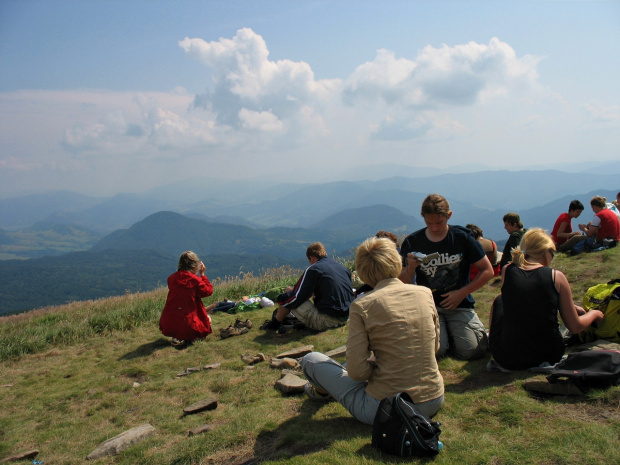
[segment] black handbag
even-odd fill
[[[401,457],[422,456],[433,456],[439,453],[443,445],[439,439],[441,431],[439,423],[432,421],[416,409],[415,405],[407,393],[400,393],[386,398],[381,401],[373,422],[372,445],[384,452]]]

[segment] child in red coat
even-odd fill
[[[201,299],[212,295],[213,287],[206,275],[204,274],[206,267],[194,252],[186,251],[179,258],[178,271],[169,276],[167,280],[169,291],[165,305],[158,325],[163,335],[173,338],[173,344],[181,344],[205,337],[212,332],[211,325],[211,320]]]

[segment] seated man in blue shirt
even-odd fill
[[[271,322],[265,327],[269,329],[278,329],[288,314],[291,313],[308,328],[319,331],[344,325],[348,319],[350,303],[355,299],[351,283],[351,273],[343,265],[328,257],[325,248],[319,241],[308,246],[306,253],[310,265],[301,276],[295,286],[278,296],[276,302],[279,306],[274,315]]]

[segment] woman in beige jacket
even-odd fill
[[[304,389],[309,397],[326,401],[336,399],[358,420],[371,425],[380,402],[384,398],[400,392],[407,392],[419,409],[429,417],[434,416],[443,403],[444,385],[435,356],[439,343],[439,320],[431,292],[428,288],[404,283],[398,279],[402,266],[402,259],[389,239],[370,238],[358,247],[355,263],[360,278],[375,289],[353,301],[349,310],[349,330],[346,368],[332,359],[318,352],[312,352],[302,359],[302,368],[309,382]]]

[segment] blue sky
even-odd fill
[[[271,1],[1,0],[0,5],[0,197],[54,189],[68,189],[95,195],[136,192],[190,178],[306,182],[345,179],[367,169],[370,179],[378,164],[455,169],[468,163],[503,169],[561,166],[592,160],[618,160],[620,145],[620,1]]]

